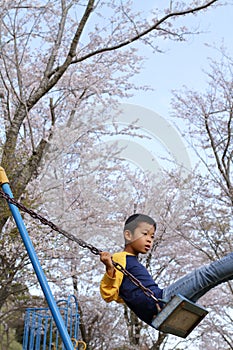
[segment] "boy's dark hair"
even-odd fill
[[[154,227],[156,231],[156,223],[150,216],[143,214],[134,214],[130,216],[129,216],[125,222],[124,229],[124,231],[128,230],[132,233],[134,233],[134,230],[138,227],[139,223],[145,222],[149,224],[154,226]]]

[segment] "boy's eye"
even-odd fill
[[[149,233],[145,232],[142,234],[147,236],[148,234]],[[154,235],[151,235],[151,239],[154,239]]]

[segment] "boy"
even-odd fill
[[[195,302],[208,291],[219,284],[227,281],[233,279],[233,253],[230,254],[219,260],[195,270],[164,289],[159,288],[146,269],[138,260],[138,255],[147,253],[151,248],[153,244],[156,227],[155,221],[149,216],[142,214],[133,214],[126,220],[124,228],[125,247],[124,251],[113,254],[113,256],[108,252],[101,252],[100,259],[106,267],[106,272],[102,279],[100,287],[101,295],[106,302],[115,301],[119,303],[123,302],[142,320],[150,325],[154,317],[158,312],[155,302],[152,298],[148,297],[144,292],[113,266],[112,260],[120,264],[140,281],[142,285],[150,289],[154,294],[157,299],[164,299],[168,301],[175,295],[180,294]],[[160,307],[163,307],[163,303],[160,303]]]

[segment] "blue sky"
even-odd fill
[[[181,122],[170,118],[171,112],[171,106],[172,90],[180,90],[184,85],[191,89],[201,91],[205,91],[207,86],[206,82],[207,78],[203,71],[209,71],[209,57],[213,58],[217,60],[220,55],[218,51],[212,47],[219,48],[223,43],[229,54],[233,55],[233,42],[232,37],[233,23],[232,19],[233,11],[233,0],[228,5],[200,13],[196,16],[190,15],[181,18],[180,23],[185,26],[198,28],[200,34],[189,36],[186,42],[174,42],[170,40],[162,41],[160,38],[161,48],[165,53],[153,53],[151,48],[144,45],[139,45],[139,53],[145,57],[144,69],[138,75],[134,77],[134,81],[139,85],[146,85],[151,87],[154,91],[137,91],[133,97],[121,102],[124,102],[139,106],[138,112],[127,112],[132,120],[139,119],[142,125],[144,124],[144,114],[141,108],[147,108],[162,117],[164,126],[163,141],[160,132],[154,133],[150,141],[144,139],[140,140],[135,138],[128,140],[131,148],[131,153],[125,151],[124,158],[137,164],[143,169],[142,160],[148,159],[149,154],[148,168],[155,169],[153,164],[156,160],[163,168],[169,166],[164,159],[178,159],[184,152],[189,159],[192,167],[199,162],[195,154],[190,148],[175,126],[174,122],[182,128]],[[169,138],[174,137],[171,133],[178,132],[180,139],[183,143],[183,148],[173,147],[169,145]],[[152,8],[152,5],[160,2],[152,0],[148,0],[142,3],[146,6],[145,11]],[[151,122],[156,124],[157,117],[151,118]],[[141,147],[141,154],[137,149],[139,143]],[[152,130],[144,129],[145,134]],[[122,115],[122,121],[126,116]],[[155,41],[155,46],[159,43]]]
[[[233,56],[233,42],[232,38],[233,26],[233,0],[228,5],[207,11],[195,17],[191,15],[182,19],[184,25],[190,25],[198,26],[203,33],[190,36],[187,42],[173,42],[169,40],[161,42],[161,48],[165,51],[163,54],[157,53],[153,53],[151,48],[143,46],[141,52],[146,58],[143,71],[133,79],[138,83],[148,85],[155,90],[151,92],[137,92],[128,102],[137,104],[153,110],[162,116],[168,119],[170,111],[171,90],[180,88],[185,84],[188,88],[201,89],[205,89],[205,76],[202,69],[208,70],[209,65],[208,61],[208,57],[217,57],[217,51],[205,45],[207,44],[219,47],[223,41],[227,49]],[[153,3],[157,2],[149,0],[148,5]]]

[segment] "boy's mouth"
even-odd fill
[[[150,250],[151,246],[150,245],[146,245],[145,248],[145,250]]]

